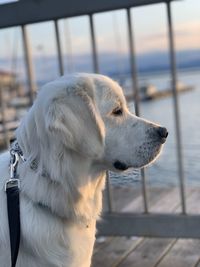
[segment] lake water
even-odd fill
[[[183,155],[184,171],[186,183],[198,186],[200,185],[200,71],[189,71],[185,72],[180,72],[177,79],[187,85],[193,85],[195,90],[179,94],[179,100],[181,124],[182,145]],[[147,182],[153,185],[164,185],[169,186],[178,184],[177,157],[175,134],[174,109],[172,97],[166,97],[166,98],[154,100],[147,102],[142,102],[140,106],[141,112],[141,116],[167,127],[169,134],[166,144],[160,157],[153,165],[146,168]],[[137,171],[130,170],[122,175],[117,175],[111,172],[111,180],[113,184],[126,185],[140,183],[140,172]],[[143,77],[140,83],[150,83],[157,86],[161,90],[164,88],[169,88],[170,80],[170,76],[166,73],[161,75],[155,75]],[[134,110],[133,104],[129,102],[130,109]]]

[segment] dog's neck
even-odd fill
[[[49,211],[58,216],[64,219],[74,220],[86,224],[91,220],[97,218],[101,210],[102,201],[101,196],[104,185],[105,173],[100,171],[95,173],[92,168],[92,162],[90,158],[85,158],[77,153],[63,148],[63,144],[59,144],[59,140],[55,140],[52,142],[37,139],[36,126],[28,134],[24,128],[23,131],[23,136],[21,136],[22,131],[18,131],[18,141],[27,160],[27,161],[19,166],[19,170],[21,178],[21,191],[35,203],[48,208]],[[27,142],[27,137],[31,134],[32,138]]]
[[[21,190],[34,202],[46,207],[54,214],[62,218],[80,221],[85,223],[92,219],[97,219],[98,216],[101,210],[101,192],[104,186],[104,173],[97,173],[92,176],[91,177],[90,166],[84,166],[83,159],[81,164],[82,170],[76,171],[81,167],[77,165],[73,167],[74,163],[71,157],[63,157],[62,159],[52,160],[50,156],[46,159],[47,161],[45,165],[40,159],[37,163],[38,165],[33,170],[31,162],[22,163],[20,167],[20,172],[22,188]],[[84,165],[89,165],[87,161]],[[63,169],[62,165],[66,167]],[[50,168],[47,167],[48,164]]]

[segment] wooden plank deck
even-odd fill
[[[162,238],[122,237],[99,237],[96,242],[93,256],[92,267],[163,267],[200,267],[200,240],[196,239],[178,239]],[[153,212],[179,213],[181,210],[179,192],[178,188],[150,188],[148,192],[148,200],[150,211]],[[114,210],[125,212],[130,211],[139,212],[143,212],[143,200],[138,189],[122,188],[115,188],[113,194],[113,201],[115,205]],[[195,214],[200,214],[200,188],[187,188],[186,195],[188,213]]]

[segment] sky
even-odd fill
[[[168,50],[166,4],[155,4],[143,7],[132,8],[131,12],[132,16],[132,23],[134,31],[134,38],[137,54],[149,53],[156,51],[164,51]],[[200,0],[181,0],[173,2],[172,7],[172,11],[174,27],[176,50],[200,49]],[[108,52],[127,53],[128,49],[126,10],[120,10],[118,11],[102,13],[94,15],[94,21],[97,44],[97,49],[99,53]],[[75,54],[84,54],[91,53],[91,45],[89,31],[89,21],[87,16],[66,19],[59,20],[59,27],[61,35],[62,52],[71,56]],[[35,56],[47,56],[56,55],[55,31],[53,22],[46,22],[27,26],[30,40],[32,54]],[[4,57],[8,58],[14,55],[21,56],[23,53],[20,27],[6,29],[0,30],[0,58]],[[8,1],[0,0],[0,4]]]

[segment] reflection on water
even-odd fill
[[[183,147],[182,147],[184,158],[183,158],[185,178],[187,183],[195,185],[200,185],[200,71],[191,73],[187,72],[179,74],[179,80],[188,85],[194,85],[195,89],[192,91],[180,94],[179,97],[181,124],[181,130]],[[167,127],[169,132],[169,136],[165,145],[161,156],[153,165],[146,168],[147,180],[150,184],[157,185],[173,185],[178,183],[177,164],[177,156],[175,134],[175,126],[174,117],[173,100],[171,96],[167,98],[161,99],[141,103],[141,116]],[[111,174],[113,184],[124,184],[137,183],[140,178],[139,172],[130,170],[129,172],[122,175]],[[155,85],[159,88],[161,88],[160,84],[162,84],[162,88],[168,87],[169,83],[169,75],[160,75],[162,76],[146,77],[146,81]],[[132,102],[129,109],[134,110]]]

